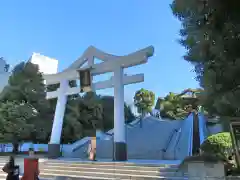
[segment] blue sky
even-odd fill
[[[0,56],[3,56],[9,63],[13,65],[23,60],[28,60],[33,52],[37,52],[47,56],[55,58],[59,60],[59,69],[60,71],[67,67],[78,58],[87,47],[91,45],[111,54],[120,55],[124,55],[145,47],[151,45],[155,46],[155,53],[154,57],[150,58],[148,63],[143,65],[131,68],[125,71],[129,74],[145,73],[145,81],[139,84],[129,85],[125,87],[125,101],[131,102],[136,90],[143,88],[153,91],[158,96],[164,96],[169,92],[180,92],[184,89],[189,87],[193,88],[198,87],[198,83],[194,79],[195,74],[192,71],[193,67],[182,58],[186,50],[178,44],[177,40],[179,37],[180,22],[173,16],[169,6],[171,0],[109,0],[100,1],[96,0],[43,0],[39,1],[27,0],[10,0],[0,2]],[[106,89],[98,92],[102,94],[113,94],[113,89]],[[106,76],[101,78],[106,79]]]

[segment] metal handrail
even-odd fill
[[[90,139],[88,140],[84,143],[76,147],[71,151],[74,152],[79,149],[86,145],[88,142],[89,144]],[[125,124],[129,127],[134,127],[138,125],[140,121],[139,119],[137,123],[133,125],[129,123],[130,124]],[[105,135],[113,136],[114,135],[114,131],[113,133],[103,132]]]
[[[79,149],[86,145],[88,143],[90,143],[88,142],[92,139],[87,140],[85,143],[84,143],[79,146],[78,146],[71,151],[74,152]],[[115,133],[106,133],[108,132],[104,133],[106,135],[111,136]]]
[[[180,132],[181,133],[178,137],[177,135],[176,143],[174,147],[174,159],[176,159],[176,151],[180,149],[176,147],[179,145],[179,142],[182,136],[182,128],[180,128],[178,132],[179,133]]]
[[[169,147],[170,143],[171,142],[173,137],[176,132],[178,132],[178,129],[174,129],[168,139],[166,146],[165,147],[167,148],[163,148],[162,151],[165,152],[166,152]]]
[[[192,154],[192,145],[193,131],[193,127],[192,122],[193,124],[193,119],[191,122],[190,135],[188,141],[189,139],[189,146],[190,146],[188,154],[190,157]],[[176,160],[176,151],[180,150],[180,148],[176,148],[179,143],[180,139],[182,136],[182,132],[181,130],[181,135],[180,135],[174,148],[174,157]]]
[[[73,148],[72,152],[74,152],[79,149],[86,145],[88,143],[90,143],[88,142],[92,139],[87,140],[85,143],[84,143],[80,145],[75,148]]]

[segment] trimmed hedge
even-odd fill
[[[200,147],[203,152],[210,154],[214,154],[219,155],[226,159],[227,159],[231,152],[232,146],[231,137],[229,132],[223,132],[219,133],[209,136]]]

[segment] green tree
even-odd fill
[[[162,99],[161,99],[157,101],[161,101],[156,104],[161,108],[157,110],[160,110],[160,114],[162,118],[172,119],[173,120],[184,119],[187,115],[188,113],[184,107],[184,103],[181,97],[170,92],[167,96]]]
[[[33,126],[30,131],[30,135],[29,140],[32,140],[33,142],[40,141],[44,141],[51,130],[52,118],[53,114],[49,114],[49,104],[46,98],[46,90],[45,86],[43,82],[42,74],[38,71],[38,66],[29,62],[23,62],[14,67],[7,86],[3,90],[0,97],[0,101],[4,104],[4,103],[8,104],[8,108],[12,104],[26,104],[31,105],[36,112],[34,117],[31,118],[31,122]],[[11,108],[21,108],[15,105]]]
[[[101,96],[101,102],[103,109],[103,128],[105,132],[113,128],[114,126],[114,97],[112,96]],[[132,111],[130,107],[130,106],[125,103],[124,104],[124,111],[125,119],[126,123],[128,123],[132,122],[135,118],[135,116]]]
[[[137,108],[138,112],[139,113],[143,115],[147,113],[150,113],[151,112],[154,105],[155,98],[155,94],[153,92],[142,88],[143,89],[138,90],[135,94],[134,99],[134,103]]]
[[[163,98],[158,98],[155,108],[159,110],[162,118],[173,119],[171,120],[180,119],[185,119],[186,117],[193,109],[198,110],[198,106],[202,103],[199,100],[200,93],[202,92],[202,89],[187,89],[178,94],[175,94],[171,92],[165,97]]]
[[[124,107],[125,119],[126,123],[129,123],[136,119],[135,115],[134,115],[130,106],[125,103],[124,102]]]
[[[200,84],[204,89],[204,107],[212,114],[216,114],[224,116],[240,116],[240,103],[238,100],[240,97],[240,90],[239,86],[240,80],[240,52],[238,47],[240,46],[239,36],[240,32],[240,10],[239,12],[240,4],[233,0],[225,1],[204,0],[202,1],[174,0],[171,6],[174,14],[182,23],[182,28],[180,31],[181,38],[180,42],[187,50],[185,57],[185,59],[193,64],[197,75],[196,77]]]
[[[102,96],[101,98],[101,102],[103,109],[103,128],[105,132],[113,128],[114,126],[114,97],[112,96]]]
[[[31,135],[31,133],[34,128],[34,122],[35,118],[38,114],[38,113],[31,104],[12,101],[6,101],[8,102],[0,103],[0,137],[0,138],[2,142],[12,142],[14,148],[14,152],[18,152],[18,144],[25,140],[29,140]]]
[[[86,136],[90,136],[94,137],[95,135],[96,129],[102,129],[103,115],[102,105],[101,104],[100,97],[98,96],[94,93],[86,93],[86,94],[75,99],[68,104],[67,109],[68,112],[65,117],[66,117],[64,122],[65,122],[63,130],[62,141],[65,142],[73,142]]]

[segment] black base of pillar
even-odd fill
[[[48,144],[48,158],[53,159],[59,158],[61,156],[60,145],[61,144]]]
[[[127,159],[127,146],[125,142],[114,142],[114,161],[126,161]]]

